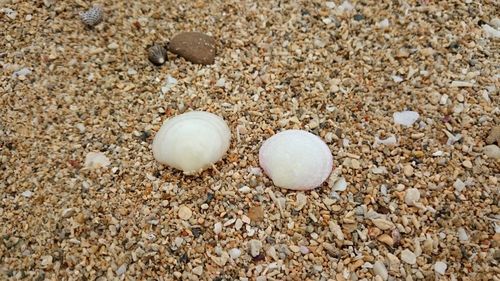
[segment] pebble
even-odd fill
[[[250,207],[248,212],[248,216],[251,220],[255,222],[259,222],[263,220],[264,216],[264,212],[262,207],[260,206],[253,206],[255,207]]]
[[[86,168],[93,169],[97,169],[102,167],[106,167],[110,165],[111,163],[109,159],[101,152],[89,152],[86,156],[84,164],[85,169]]]
[[[138,73],[137,72],[135,69],[131,68],[130,67],[127,71],[128,75],[132,76]]]
[[[405,165],[403,169],[403,173],[408,177],[413,175],[414,170],[412,166],[410,165]]]
[[[191,218],[192,214],[192,213],[191,209],[187,206],[185,205],[183,205],[179,207],[178,214],[179,218],[183,220],[187,220]]]
[[[377,240],[387,245],[392,247],[394,244],[394,240],[390,235],[386,234],[383,234],[378,237],[377,236]]]
[[[300,211],[307,203],[307,196],[302,192],[298,192],[296,196],[296,205],[295,209],[296,211]]]
[[[259,240],[251,239],[248,244],[249,246],[249,251],[251,256],[254,257],[258,256],[260,253],[262,246],[262,242]]]
[[[394,223],[384,218],[375,218],[370,220],[374,223],[375,227],[376,226],[382,230],[385,230],[394,229],[395,227]]]
[[[418,189],[414,188],[410,188],[406,191],[405,196],[405,203],[408,205],[414,205],[420,198],[420,192]]]
[[[390,26],[389,20],[387,19],[385,19],[377,23],[377,26],[382,29],[386,28]]]
[[[119,45],[115,42],[111,42],[113,43],[110,43],[107,47],[110,49],[115,50],[113,49],[118,49]]]
[[[464,182],[460,179],[456,179],[455,183],[454,181],[453,187],[454,187],[456,192],[459,193],[460,193],[464,190],[466,186]]]
[[[488,145],[483,148],[483,153],[488,157],[494,159],[500,159],[500,148],[496,145]]]
[[[469,238],[464,228],[462,227],[460,227],[459,229],[458,227],[457,234],[460,241],[468,241],[469,239]]]
[[[381,277],[383,280],[387,280],[388,278],[388,272],[386,267],[383,262],[379,261],[376,261],[373,266],[373,271],[376,275]]]
[[[237,248],[233,248],[229,250],[229,254],[232,259],[237,259],[241,254],[241,250]]]
[[[74,210],[76,209],[70,208],[66,208],[68,209],[64,209],[62,213],[62,217],[64,218],[68,218],[74,215],[76,211]]]
[[[28,190],[26,191],[24,191],[21,195],[26,198],[30,198],[33,194],[34,193]]]
[[[411,265],[417,264],[416,263],[416,255],[411,251],[407,249],[404,249],[401,253],[401,260]]]
[[[212,37],[200,32],[182,32],[173,37],[168,46],[169,51],[180,56],[193,63],[206,65],[214,63],[216,51],[216,42]]]
[[[122,275],[126,272],[127,268],[127,264],[123,264],[116,270],[116,274],[119,276]]]
[[[393,115],[394,122],[395,124],[399,124],[405,126],[410,126],[416,122],[420,117],[419,113],[412,111],[404,111],[400,112],[395,112]]]
[[[214,224],[214,233],[217,234],[221,233],[222,229],[222,223],[220,222],[218,222]]]
[[[495,143],[500,144],[500,126],[496,126],[490,130],[488,137],[487,135],[486,142],[487,144],[491,144]]]
[[[225,79],[223,78],[219,78],[221,79],[218,79],[215,85],[217,87],[225,87]]]
[[[441,261],[437,261],[434,266],[434,269],[438,274],[443,275],[445,274],[447,268],[447,264],[446,263]]]
[[[471,169],[473,166],[471,161],[470,160],[466,160],[462,162],[462,165],[466,168]]]
[[[53,257],[50,255],[45,255],[47,256],[42,256],[41,259],[41,266],[43,267],[47,267],[51,265],[53,261]]]
[[[199,265],[201,266],[198,266],[192,269],[192,272],[196,275],[201,276],[203,273],[203,266]]]
[[[344,177],[340,177],[334,184],[332,188],[335,191],[340,191],[338,192],[345,191],[347,188],[347,183]]]

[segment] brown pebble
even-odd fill
[[[169,42],[168,47],[169,51],[180,56],[193,63],[206,65],[214,63],[216,50],[216,46],[215,41],[212,37],[200,32],[183,32],[178,34]]]
[[[248,213],[248,217],[252,220],[250,221],[258,222],[262,221],[264,217],[264,212],[262,207],[260,206],[257,206],[249,208]]]
[[[492,144],[496,142],[496,143],[500,145],[500,126],[496,126],[492,128],[487,138],[486,139],[486,143],[488,144]]]

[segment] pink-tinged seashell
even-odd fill
[[[259,162],[264,171],[273,181],[276,186],[293,190],[310,190],[319,186],[327,179],[331,172],[333,167],[333,158],[330,150],[326,143],[317,136],[302,130],[288,130],[279,133],[273,136],[264,142],[259,152]]]

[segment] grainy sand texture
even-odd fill
[[[110,1],[0,0],[0,280],[314,280],[499,280],[500,242],[499,185],[500,167],[499,87],[500,47],[500,8],[497,0],[393,1],[233,1],[171,0]],[[226,156],[211,168],[190,177],[153,159],[152,139],[165,120],[191,110],[203,110],[222,116],[231,129],[232,141]],[[302,129],[321,137],[333,152],[333,174],[319,188],[304,192],[277,188],[259,167],[258,152],[263,141],[286,129]],[[168,43],[177,33],[199,31],[214,37],[218,50],[213,64],[199,65],[170,53],[166,63],[157,67],[148,60],[147,46]],[[103,21],[92,28],[84,25],[79,15],[97,3],[104,10]]]

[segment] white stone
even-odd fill
[[[191,210],[188,206],[184,205],[183,205],[179,207],[178,214],[179,218],[183,219],[181,220],[186,220],[190,219],[192,215],[192,211]]]
[[[222,229],[222,223],[220,222],[218,222],[214,224],[214,233],[217,234],[221,233]]]
[[[259,240],[253,239],[248,242],[249,248],[250,253],[252,257],[255,257],[259,255],[262,247],[262,242]]]
[[[447,268],[447,264],[446,263],[441,261],[437,261],[434,266],[434,269],[438,274],[443,275],[445,274]]]
[[[340,191],[338,192],[345,191],[347,188],[347,183],[344,177],[340,177],[334,184],[332,188],[335,191]]]
[[[128,75],[132,76],[138,73],[137,72],[135,69],[131,68],[129,68],[127,72],[128,74]]]
[[[20,76],[24,76],[23,77],[28,75],[31,74],[32,71],[27,67],[24,67],[19,70],[15,71],[12,75],[12,77],[16,78]]]
[[[483,148],[483,153],[490,158],[495,159],[500,159],[500,149],[497,145],[491,144],[493,145],[488,145]]]
[[[468,241],[469,239],[469,238],[464,228],[462,227],[460,227],[459,229],[458,227],[457,234],[460,241]]]
[[[177,79],[173,78],[172,76],[168,75],[166,79],[166,83],[162,86],[161,91],[164,94],[168,93],[177,83]]]
[[[483,30],[485,33],[487,37],[498,38],[500,37],[500,30],[498,30],[487,24],[483,24],[485,25],[482,25]]]
[[[297,211],[300,211],[307,203],[307,196],[302,192],[298,192],[296,196],[296,206],[295,210]]]
[[[459,193],[460,193],[464,190],[466,186],[464,182],[460,179],[457,178],[453,185],[453,188],[454,186],[456,192]]]
[[[375,140],[374,147],[378,147],[380,145],[395,145],[397,144],[397,140],[395,136],[393,135],[391,135],[391,136],[385,139],[379,139],[376,135]]]
[[[21,195],[26,198],[29,198],[34,194],[29,190],[25,191],[21,194]]]
[[[238,191],[245,194],[251,192],[251,188],[248,186],[242,186]]]
[[[89,152],[86,156],[84,164],[84,167],[90,169],[96,169],[109,166],[111,163],[109,159],[101,152]]]
[[[417,121],[420,116],[419,113],[412,111],[404,111],[400,112],[395,112],[393,115],[393,117],[395,124],[400,124],[406,126],[410,126]]]
[[[411,265],[417,264],[416,263],[416,255],[411,251],[407,249],[404,249],[401,253],[401,260]]]
[[[383,262],[379,261],[376,261],[373,266],[373,270],[376,275],[381,277],[384,281],[388,279],[388,271],[386,267]]]
[[[395,83],[399,83],[403,81],[403,78],[402,77],[397,75],[395,75],[391,76],[391,77]]]
[[[192,272],[197,275],[200,276],[203,274],[203,266],[199,265],[201,266],[198,266],[192,269]]]
[[[127,268],[127,264],[123,264],[116,270],[116,274],[119,276],[122,275],[126,272]]]
[[[420,198],[420,192],[418,189],[414,188],[410,188],[406,191],[405,196],[405,203],[408,205],[414,205]]]
[[[221,79],[218,79],[215,85],[217,87],[225,87],[225,79],[223,78],[219,78]]]
[[[229,250],[229,253],[230,257],[234,260],[241,256],[241,250],[237,248],[233,248]]]
[[[115,42],[113,42],[109,44],[108,47],[110,49],[118,49],[119,45]]]
[[[377,23],[377,26],[382,29],[389,27],[390,24],[388,19],[387,18]]]
[[[330,1],[326,1],[328,2],[325,2],[326,7],[330,9],[334,9],[336,6],[335,2]]]
[[[349,1],[345,1],[339,6],[338,6],[337,10],[340,12],[348,12],[353,10],[354,8],[354,7]]]

